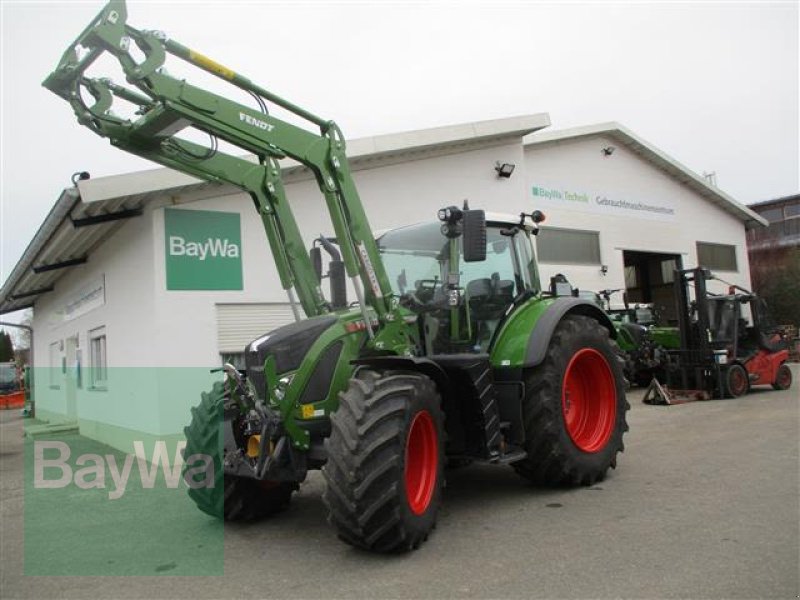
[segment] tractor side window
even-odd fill
[[[514,238],[500,235],[499,229],[489,228],[487,232],[487,246],[486,261],[460,264],[460,283],[464,293],[473,329],[475,348],[486,352],[494,331],[521,288],[530,284],[523,275],[516,273],[514,266],[515,260],[513,249]]]
[[[540,291],[540,282],[538,276],[538,272],[532,252],[532,248],[529,234],[520,232],[514,238],[518,250],[520,265],[527,288],[536,291]]]
[[[461,286],[469,292],[470,285],[476,282],[486,280],[493,290],[499,286],[506,290],[510,287],[513,297],[516,278],[515,279],[514,263],[511,248],[511,238],[501,235],[497,229],[487,229],[487,252],[485,261],[470,263],[462,262],[460,266]]]
[[[394,252],[390,250],[384,250],[382,256],[385,268],[394,292],[399,295],[412,291],[422,286],[422,282],[442,281],[440,264],[435,257],[421,256],[403,252]]]

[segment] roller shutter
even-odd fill
[[[290,305],[282,303],[253,303],[249,304],[216,304],[217,315],[218,349],[219,353],[242,353],[247,344],[266,333],[281,326],[294,322],[294,318]]]

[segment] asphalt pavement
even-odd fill
[[[321,497],[323,482],[318,473],[312,474],[293,499],[290,509],[272,520],[224,527],[224,575],[181,577],[162,575],[131,577],[36,577],[23,575],[23,481],[22,420],[17,411],[0,411],[0,598],[22,598],[538,598],[797,598],[800,593],[800,501],[798,452],[800,369],[794,364],[795,386],[784,393],[763,387],[740,399],[707,401],[667,407],[643,406],[640,391],[631,392],[626,450],[606,481],[587,489],[549,489],[530,486],[506,467],[474,466],[450,471],[437,529],[421,550],[400,556],[376,556],[350,548],[337,540],[327,525]]]

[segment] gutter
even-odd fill
[[[10,297],[11,292],[22,277],[32,266],[38,255],[69,216],[74,208],[81,200],[80,194],[76,188],[72,187],[64,189],[7,279],[0,290],[0,310]]]

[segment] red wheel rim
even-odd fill
[[[733,367],[729,373],[729,389],[732,395],[736,397],[743,395],[747,389],[747,378],[746,374],[742,368]]]
[[[411,511],[417,515],[424,514],[432,499],[438,473],[438,441],[436,428],[433,419],[428,411],[424,410],[416,414],[410,426],[406,442],[404,475],[407,500]]]
[[[614,377],[608,362],[600,352],[591,348],[585,348],[578,351],[571,359],[565,371],[562,390],[562,411],[567,432],[575,445],[582,451],[592,453],[602,450],[606,445],[613,431],[616,418],[616,387]]]

